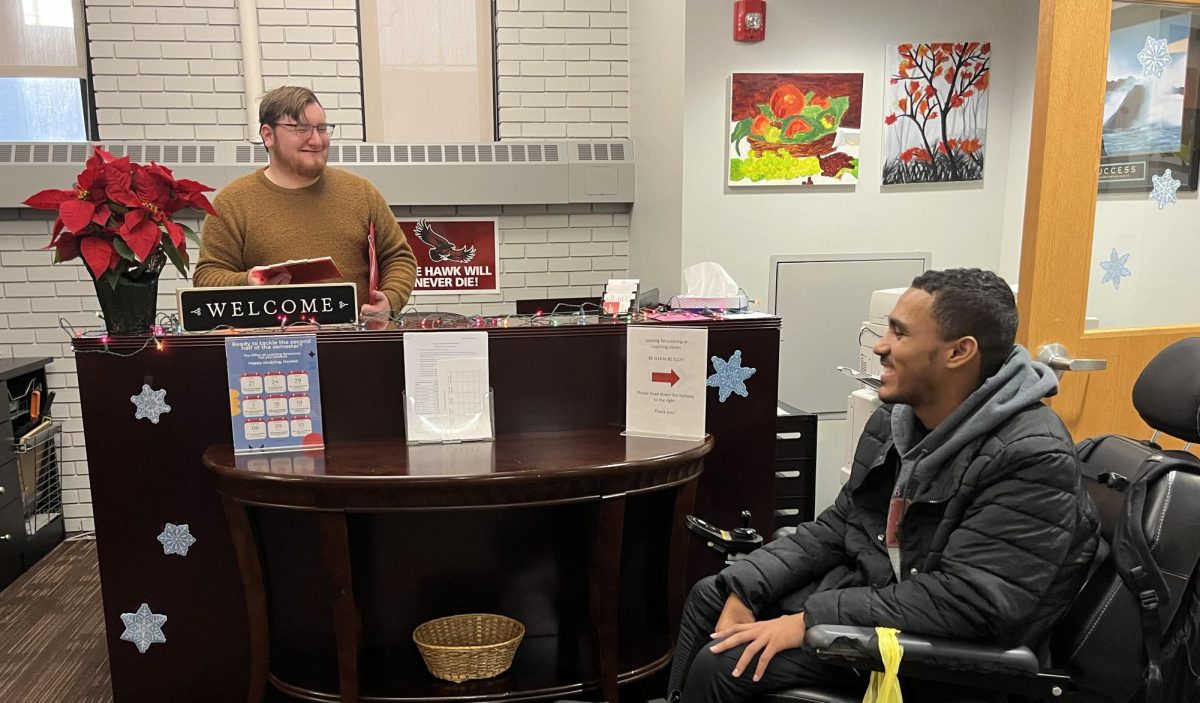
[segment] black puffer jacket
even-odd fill
[[[1019,410],[993,430],[967,443],[930,478],[917,488],[901,528],[901,579],[898,583],[883,540],[888,507],[900,462],[892,437],[892,406],[881,407],[869,420],[856,451],[851,476],[834,503],[814,521],[800,526],[795,534],[772,542],[723,571],[721,581],[757,614],[805,612],[808,626],[821,623],[888,627],[928,635],[1037,647],[1066,609],[1084,581],[1098,543],[1098,525],[1091,501],[1081,483],[1079,460],[1068,432],[1052,410],[1038,402]]]

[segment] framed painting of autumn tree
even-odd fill
[[[983,179],[991,47],[986,41],[956,43],[912,43],[889,47],[887,55],[887,92],[885,106],[882,175],[883,185],[917,183],[970,181]]]
[[[863,73],[737,73],[732,75],[727,184],[733,186],[852,185],[857,183]]]

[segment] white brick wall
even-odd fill
[[[235,0],[85,0],[101,139],[143,140],[247,140],[237,5]],[[318,93],[331,121],[339,125],[341,139],[363,139],[357,21],[354,0],[260,0],[258,13],[264,90],[286,84],[305,85]]]
[[[432,310],[471,315],[501,315],[515,313],[515,301],[521,299],[599,297],[608,279],[625,276],[628,266],[629,206],[624,204],[465,206],[439,208],[392,208],[398,216],[434,218],[438,216],[477,217],[497,216],[500,233],[500,290],[497,294],[475,295],[415,295],[408,303],[420,310]]]
[[[501,139],[582,138],[628,137],[628,123],[628,17],[626,0],[497,0],[497,67],[499,126]]]
[[[240,40],[235,0],[86,0],[101,139],[245,140]],[[628,137],[628,0],[499,0],[496,20],[498,99],[501,139]],[[362,139],[361,73],[355,0],[259,0],[258,8],[264,89],[286,84],[305,85],[317,92],[343,139]],[[221,99],[198,103],[199,95],[219,94]],[[166,106],[172,113],[151,111]]]
[[[236,0],[85,0],[101,140],[245,140],[243,86]],[[628,29],[626,0],[498,0],[500,130],[503,139],[628,137]],[[102,329],[91,279],[80,262],[50,266],[51,254],[41,248],[48,242],[51,221],[46,213],[0,208],[0,357],[51,356],[49,383],[56,392],[55,415],[64,419],[61,450],[66,526],[72,532],[94,529],[75,366],[68,336],[59,326],[59,317],[75,328]],[[487,295],[416,296],[411,302],[418,310],[490,315],[511,314],[517,299],[598,296],[608,278],[626,276],[630,218],[628,205],[484,205],[441,208],[394,208],[398,216],[498,216],[501,231],[500,292]],[[264,88],[300,83],[316,91],[344,141],[363,139],[361,86],[355,0],[258,0]],[[172,311],[179,278],[169,266],[160,284],[159,311]]]

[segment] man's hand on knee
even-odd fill
[[[716,631],[719,632],[730,628],[736,625],[755,623],[755,616],[751,610],[736,594],[731,592],[728,597],[716,624]]]
[[[758,661],[753,678],[756,682],[761,679],[774,655],[778,652],[803,646],[806,627],[803,614],[795,614],[782,616],[771,620],[734,625],[723,630],[718,622],[718,631],[712,634],[712,638],[722,640],[709,649],[714,653],[719,653],[743,644],[747,644],[731,675],[738,677],[747,669],[754,657],[758,654]]]

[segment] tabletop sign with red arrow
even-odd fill
[[[680,378],[673,368],[669,373],[653,372],[652,375],[652,382],[661,383],[667,383],[673,386],[680,380]]]
[[[708,329],[657,325],[630,325],[627,330],[626,434],[634,435],[689,439],[703,438],[705,431]]]

